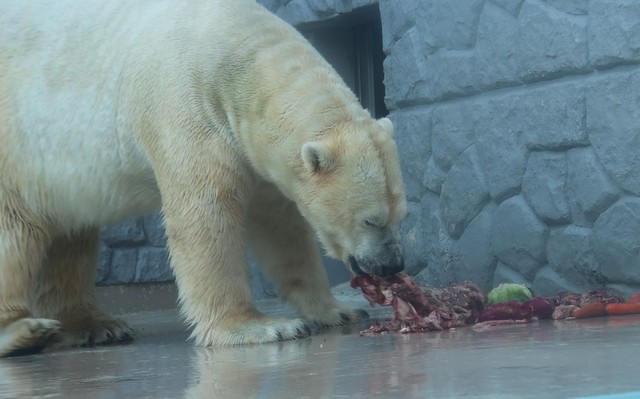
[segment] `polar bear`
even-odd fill
[[[113,0],[7,0],[0,3],[0,356],[33,353],[60,341],[77,346],[129,340],[134,334],[129,326],[103,313],[95,304],[93,290],[99,227],[161,208],[182,312],[197,345],[266,343],[309,335],[309,322],[330,326],[362,320],[367,312],[344,307],[333,298],[315,241],[316,236],[330,256],[344,261],[353,272],[390,275],[404,269],[398,227],[406,212],[406,203],[391,121],[371,118],[340,78],[298,32],[252,0],[193,0],[160,2]],[[278,318],[259,313],[252,302],[245,253],[248,245],[264,269],[279,285],[282,295],[299,309],[301,319]]]

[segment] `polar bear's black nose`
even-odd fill
[[[376,273],[383,277],[390,277],[404,270],[404,257],[400,245],[395,241],[390,241],[384,245],[384,255],[380,256],[378,260],[380,265]]]
[[[354,256],[349,256],[349,265],[351,269],[352,272],[356,275],[365,275],[368,274],[359,267],[358,262]]]
[[[404,270],[404,264],[402,263],[403,264],[392,266],[383,266],[381,276],[384,277],[390,277]]]
[[[400,252],[396,252],[385,256],[380,256],[356,259],[353,255],[349,257],[349,265],[352,272],[357,275],[371,274],[383,277],[390,277],[404,270],[404,258]]]
[[[390,277],[404,270],[404,260],[402,256],[398,256],[394,261],[388,263],[382,266],[380,275],[383,277]]]

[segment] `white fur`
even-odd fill
[[[20,320],[36,316],[60,320],[82,343],[131,337],[129,327],[107,317],[94,307],[91,285],[97,248],[97,227],[162,207],[183,311],[200,345],[267,342],[306,334],[301,320],[270,319],[258,313],[251,303],[244,252],[247,241],[259,255],[266,271],[279,282],[284,296],[296,303],[305,319],[331,325],[360,320],[363,314],[341,307],[332,299],[314,240],[314,231],[330,254],[346,261],[349,256],[382,256],[382,243],[398,243],[397,224],[405,215],[405,200],[390,120],[373,121],[336,73],[295,30],[250,0],[128,1],[76,0],[8,0],[0,3],[0,280],[0,334]],[[332,170],[305,167],[305,149],[322,149],[322,164],[331,163]],[[373,216],[385,230],[371,231],[362,221]],[[0,346],[0,356],[11,351]]]

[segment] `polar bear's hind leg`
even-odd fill
[[[0,357],[5,357],[35,354],[52,345],[62,340],[62,324],[55,320],[32,318],[22,318],[15,321],[4,328],[0,328]]]
[[[111,317],[97,307],[94,294],[95,274],[98,254],[99,232],[98,228],[90,228],[82,231],[54,238],[48,250],[44,266],[37,277],[34,308],[36,314],[61,321],[65,331],[65,345],[84,346],[130,341],[134,336],[133,330],[124,322]]]
[[[0,187],[0,357],[36,353],[61,340],[62,325],[56,320],[32,318],[32,313],[29,307],[29,294],[32,283],[32,276],[39,272],[49,240],[44,224],[38,223],[41,219],[24,207],[22,199],[16,193]]]

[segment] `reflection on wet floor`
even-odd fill
[[[614,318],[598,318],[575,321],[551,321],[497,328],[479,332],[467,328],[423,334],[359,337],[359,326],[331,329],[307,339],[268,345],[221,348],[199,348],[185,342],[187,333],[165,330],[153,336],[152,326],[134,343],[122,346],[74,349],[38,355],[0,360],[0,398],[370,398],[446,398],[469,397],[492,398],[564,398],[619,394],[634,392],[640,397],[640,380],[636,371],[640,352],[640,316],[623,316]],[[154,323],[176,324],[174,313],[156,317]],[[134,325],[139,316],[131,316]]]

